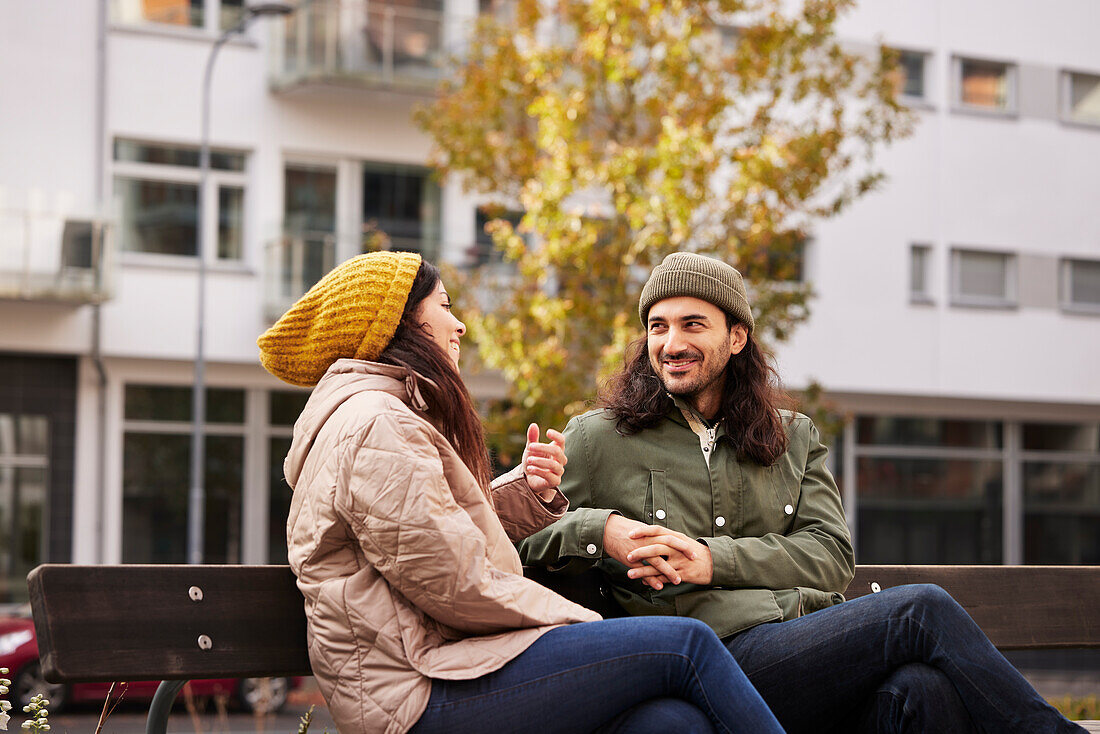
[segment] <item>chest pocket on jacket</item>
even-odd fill
[[[742,470],[746,485],[744,497],[744,521],[743,534],[756,536],[771,533],[786,533],[790,531],[800,498],[800,479],[782,459],[772,467],[764,467],[754,464],[742,464]]]
[[[651,470],[647,487],[641,520],[645,523],[663,525],[667,524],[668,505],[664,470]]]

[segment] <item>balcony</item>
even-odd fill
[[[268,319],[275,320],[294,304],[307,290],[336,265],[336,234],[324,232],[307,232],[284,235],[268,244],[266,248],[265,266],[264,313]]]
[[[365,0],[316,0],[298,7],[298,11],[274,23],[272,85],[275,90],[287,90],[309,85],[348,85],[360,87],[431,93],[444,72],[448,52],[456,46],[460,26],[439,9],[443,3],[412,0],[384,2]]]
[[[343,238],[331,232],[300,232],[286,233],[266,245],[265,257],[264,316],[271,320],[277,319],[319,280],[340,262],[358,253],[380,250],[419,252],[427,259],[434,260],[440,248],[436,236],[390,236],[371,229],[352,238]]]
[[[96,218],[74,218],[25,210],[0,209],[0,298],[79,305],[105,302],[112,296],[113,254],[112,226]]]

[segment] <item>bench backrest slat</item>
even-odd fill
[[[85,566],[48,564],[35,569],[29,577],[32,604],[44,674],[48,680],[59,682],[259,676],[264,675],[310,675],[303,600],[288,566],[161,565]],[[845,594],[851,599],[871,592],[873,582],[883,589],[909,583],[936,583],[952,593],[1000,649],[1100,647],[1100,566],[857,566],[855,578]],[[600,594],[598,571],[571,577],[528,568],[530,576],[580,603],[588,603],[603,612],[614,612],[618,606]],[[190,587],[202,589],[202,601],[191,600]],[[199,648],[200,634],[210,638],[211,649]]]
[[[49,564],[36,568],[28,578],[41,661],[46,678],[57,682],[238,677],[265,675],[310,675],[303,600],[288,566],[153,565],[89,566]],[[209,649],[201,649],[198,638],[204,635],[212,641]],[[201,601],[193,601],[189,592],[194,587],[201,590]]]
[[[1100,648],[1100,566],[992,566],[882,565],[878,566],[857,566],[855,577],[845,593],[849,599],[872,593],[871,584],[876,582],[881,589],[904,584],[933,583],[943,587],[964,607],[996,646],[1001,649]]]

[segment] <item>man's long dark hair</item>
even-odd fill
[[[739,455],[765,466],[771,466],[788,449],[788,440],[779,409],[791,403],[780,387],[777,373],[760,346],[749,333],[745,347],[740,353],[732,356],[726,367],[722,401],[716,418],[723,420],[727,435]],[[623,368],[610,379],[600,392],[598,402],[615,416],[617,429],[623,434],[633,434],[654,426],[665,417],[674,404],[652,366],[648,354],[647,341],[644,337],[629,345]]]
[[[423,381],[419,383],[421,393],[428,405],[428,413],[484,489],[488,489],[491,473],[483,427],[473,402],[452,360],[424,329],[416,316],[422,302],[434,292],[440,280],[439,269],[423,260],[415,278],[394,337],[377,361],[410,369],[435,383],[435,388]]]

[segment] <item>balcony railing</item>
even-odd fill
[[[459,25],[442,12],[403,4],[365,0],[317,0],[300,5],[296,12],[275,22],[272,81],[275,89],[286,89],[309,84],[347,84],[430,92],[441,77],[448,53],[457,43]]]
[[[114,251],[111,225],[102,220],[91,218],[73,218],[24,210],[0,210],[0,298],[78,304],[100,303],[109,299],[112,293]]]
[[[265,271],[266,275],[264,312],[268,319],[277,319],[302,295],[336,265],[336,235],[332,233],[316,232],[287,234],[269,243],[266,249]]]
[[[380,249],[418,252],[432,261],[438,256],[439,242],[433,237],[418,238],[391,236],[363,235],[353,238],[340,238],[333,232],[295,232],[285,234],[268,243],[266,248],[265,271],[264,313],[266,317],[273,320],[279,317],[322,277],[344,259],[358,253]]]

